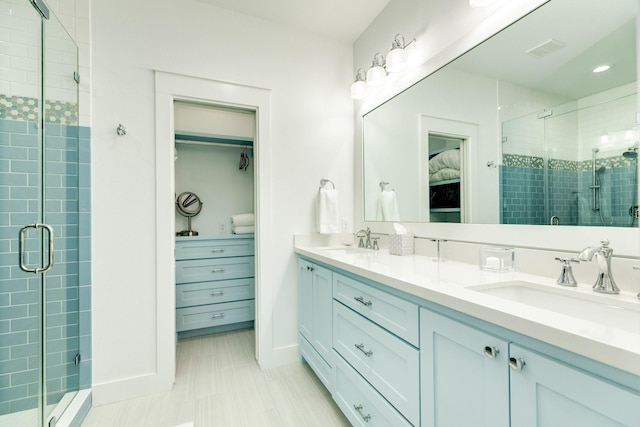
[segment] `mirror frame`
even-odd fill
[[[455,241],[491,244],[568,252],[579,252],[583,247],[597,245],[600,239],[607,238],[617,257],[640,258],[640,228],[608,227],[585,227],[590,230],[586,234],[583,226],[574,226],[479,224],[428,223],[402,222],[416,237],[445,239]],[[385,86],[376,93],[355,104],[355,129],[354,210],[356,229],[370,227],[375,233],[390,234],[394,232],[392,222],[364,221],[364,184],[363,180],[364,164],[364,116],[371,111],[438,70],[484,41],[551,0],[534,0],[530,2],[508,2],[498,11],[485,20],[472,31],[427,60],[421,65],[400,75],[394,84]]]

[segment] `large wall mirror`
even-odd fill
[[[637,0],[616,0],[615,7],[607,0],[552,0],[364,116],[362,132],[363,140],[363,213],[365,221],[429,223],[507,224],[616,227],[638,227],[638,113],[636,59],[636,28]],[[596,72],[598,66],[610,66],[608,70]]]

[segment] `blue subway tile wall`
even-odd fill
[[[9,119],[0,118],[0,415],[36,407],[40,385],[39,373],[41,345],[40,336],[40,309],[43,297],[47,321],[45,332],[47,403],[57,402],[66,391],[90,387],[91,381],[91,258],[80,249],[90,245],[90,129],[64,125],[65,112],[53,122],[46,124],[46,151],[40,153],[36,122],[13,116]],[[54,268],[46,275],[46,293],[41,295],[41,283],[37,276],[21,271],[18,266],[18,229],[25,224],[41,222],[39,213],[43,205],[45,212],[45,222],[53,224],[55,239],[55,253]],[[25,244],[25,263],[32,266],[40,263],[38,232],[28,232]],[[45,184],[47,189],[44,201],[39,194],[40,178],[39,165],[42,160],[45,165]],[[80,351],[81,365],[75,366],[75,356]]]
[[[548,167],[545,171],[543,158],[505,154],[500,169],[500,184],[501,224],[527,224],[540,225],[549,224],[552,216],[557,216],[560,225],[611,226],[630,226],[637,225],[637,221],[628,213],[633,206],[637,206],[637,178],[635,161],[618,156],[599,159],[596,163],[597,168],[604,167],[604,171],[598,174],[600,190],[596,205],[594,201],[593,182],[592,162],[590,160],[581,162],[551,159],[547,161]],[[545,194],[545,187],[550,190]]]

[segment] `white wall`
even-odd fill
[[[340,191],[343,216],[352,222],[353,142],[352,102],[349,97],[352,60],[351,46],[330,41],[190,0],[129,1],[121,0],[92,0],[92,91],[93,195],[93,269],[94,403],[98,404],[156,391],[158,385],[139,385],[138,378],[151,375],[157,370],[156,316],[155,169],[154,69],[268,89],[271,93],[271,129],[272,189],[270,234],[277,236],[265,262],[270,262],[272,277],[262,277],[263,291],[271,293],[272,317],[264,320],[274,329],[271,342],[260,343],[277,355],[279,350],[297,347],[296,273],[292,234],[314,232],[314,198],[320,178],[330,178]],[[125,137],[115,136],[118,123],[124,124],[129,132]],[[290,362],[276,358],[272,365]]]

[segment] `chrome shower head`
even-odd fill
[[[627,159],[637,159],[638,155],[637,149],[638,148],[634,149],[623,152],[622,156]]]

